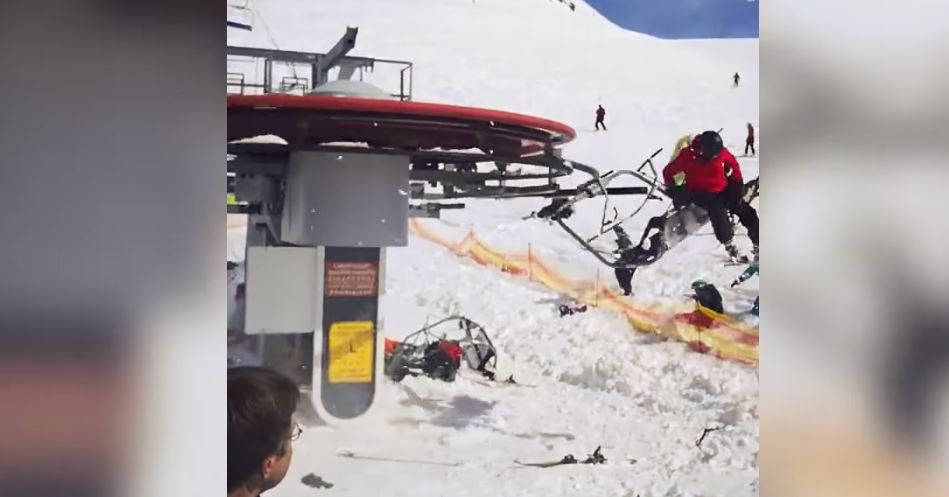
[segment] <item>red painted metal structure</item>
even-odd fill
[[[276,135],[287,141],[290,146],[312,146],[337,142],[363,143],[371,147],[414,151],[435,149],[448,150],[479,149],[489,154],[512,158],[532,156],[568,142],[576,137],[575,129],[559,122],[527,115],[495,110],[443,104],[344,96],[267,94],[263,95],[231,95],[227,97],[228,121],[228,142],[263,135]]]

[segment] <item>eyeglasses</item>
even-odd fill
[[[298,423],[296,422],[295,421],[291,432],[290,439],[292,441],[296,441],[302,434],[302,429]]]

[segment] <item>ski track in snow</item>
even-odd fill
[[[483,385],[466,374],[450,385],[419,377],[381,384],[388,395],[374,407],[383,414],[352,430],[311,425],[294,445],[294,459],[286,480],[267,496],[327,495],[500,496],[757,496],[758,369],[695,353],[680,344],[633,331],[622,316],[598,308],[560,319],[555,308],[563,298],[537,285],[458,257],[433,244],[412,237],[409,247],[386,250],[386,290],[381,309],[385,336],[399,338],[439,318],[458,312],[483,325],[499,350],[498,379],[511,375],[526,387]],[[578,0],[576,12],[548,0],[402,0],[353,0],[330,2],[256,0],[253,4],[283,48],[326,52],[349,25],[360,27],[355,55],[412,60],[415,64],[414,99],[502,109],[560,120],[578,129],[578,139],[565,147],[564,156],[601,169],[634,168],[660,146],[657,167],[663,165],[676,138],[686,133],[723,127],[726,143],[738,156],[743,148],[745,122],[758,123],[757,40],[664,41],[618,29]],[[466,200],[467,209],[443,212],[444,222],[428,220],[439,233],[459,240],[471,229],[498,250],[523,252],[530,243],[537,254],[574,279],[600,279],[616,289],[612,274],[553,224],[520,218],[545,205],[542,199]],[[730,311],[747,310],[757,293],[757,277],[732,290],[727,285],[744,268],[724,266],[724,253],[707,227],[649,267],[638,269],[632,284],[637,302],[681,306],[691,281],[701,278],[717,284]],[[516,469],[513,461],[551,461],[570,453],[581,460],[601,444],[608,464]],[[602,204],[596,199],[582,202],[569,223],[591,236],[599,226]],[[229,29],[229,44],[271,47],[260,24],[252,33]],[[366,456],[460,463],[459,467],[340,458],[342,450]],[[625,229],[637,239],[648,217],[662,212],[666,204],[652,201]],[[243,259],[242,231],[229,230],[228,259]],[[607,132],[593,132],[593,111],[599,102],[607,108]],[[335,485],[329,489],[311,489],[300,482],[310,472]],[[747,180],[758,175],[758,159],[738,157]],[[621,211],[634,209],[642,199],[629,197],[613,199]],[[725,427],[708,435],[700,447],[694,445],[705,427]],[[742,74],[742,87],[732,90],[730,76],[736,70]],[[742,249],[751,250],[742,227],[735,238]],[[612,250],[614,237],[605,234],[596,244]],[[570,187],[588,178],[579,173],[561,183]],[[398,79],[375,82],[388,90]]]

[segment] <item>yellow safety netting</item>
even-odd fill
[[[640,304],[611,290],[597,279],[590,281],[572,280],[537,256],[530,248],[524,253],[506,253],[493,248],[481,241],[475,233],[471,232],[460,241],[453,241],[441,235],[418,219],[411,219],[409,227],[413,235],[445,247],[460,257],[467,257],[482,265],[497,267],[502,271],[543,285],[551,290],[567,295],[579,302],[592,306],[609,309],[624,314],[634,329],[687,343],[694,350],[723,358],[754,364],[758,364],[758,327],[749,327],[726,316],[702,307],[697,310],[689,308],[672,309]]]

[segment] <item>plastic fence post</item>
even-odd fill
[[[532,245],[529,241],[528,246],[527,254],[528,262],[528,279],[529,281],[533,281],[532,276]]]
[[[600,271],[598,266],[596,270],[595,281],[594,306],[598,308],[599,286],[599,275]]]

